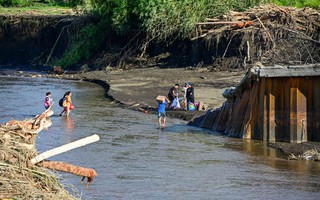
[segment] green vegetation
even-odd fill
[[[303,7],[310,7],[318,9],[320,9],[320,0],[272,0],[271,2],[277,5],[284,6]]]
[[[96,53],[99,48],[104,42],[105,39],[108,34],[108,30],[111,28],[106,27],[109,23],[105,22],[103,20],[96,24],[89,24],[85,26],[80,30],[79,34],[75,35],[72,39],[71,44],[66,51],[61,59],[55,61],[55,65],[63,66],[64,67],[72,65],[76,63],[82,59],[87,59],[89,58]]]
[[[178,38],[189,38],[194,29],[194,23],[203,21],[208,17],[215,17],[220,16],[231,10],[238,11],[242,11],[260,4],[270,3],[274,3],[281,6],[292,6],[301,7],[308,6],[319,9],[320,7],[320,0],[195,0],[103,0],[0,0],[0,5],[5,6],[19,6],[17,7],[36,5],[40,3],[44,5],[60,5],[72,7],[77,6],[83,6],[90,7],[89,12],[100,17],[100,22],[95,24],[90,24],[84,27],[73,39],[63,58],[56,63],[65,66],[71,65],[82,59],[89,58],[96,52],[94,50],[100,47],[108,36],[111,29],[118,34],[126,34],[129,30],[136,29],[143,30],[149,40],[145,42],[158,41],[169,43]]]
[[[59,5],[60,6],[66,6],[73,7],[79,5],[83,5],[85,1],[83,0],[0,0],[0,6],[9,7],[18,7],[33,6],[37,5],[39,6],[43,6],[48,5],[55,6]]]
[[[100,34],[101,30],[106,29],[105,27],[111,28],[119,34],[125,34],[129,30],[135,28],[144,30],[148,37],[148,42],[153,41],[164,41],[168,43],[178,38],[186,38],[190,36],[194,29],[194,23],[204,21],[206,17],[215,17],[223,15],[230,10],[241,11],[260,4],[269,3],[275,3],[278,5],[303,7],[301,6],[308,6],[319,7],[319,0],[230,0],[178,0],[107,0],[91,0],[91,5],[93,8],[93,12],[101,16],[103,22],[96,26],[90,26],[90,38],[85,35],[81,34],[75,39],[73,44],[68,49],[64,57],[57,63],[63,66],[72,65],[81,59],[91,57],[94,52],[93,50],[101,45],[98,41],[104,41],[108,34]],[[87,30],[88,26],[83,29]]]
[[[3,15],[15,15],[24,14],[43,15],[55,15],[70,14],[74,13],[71,8],[67,7],[53,6],[49,6],[50,5],[43,7],[44,6],[39,7],[39,6],[18,7],[0,7],[0,14]]]

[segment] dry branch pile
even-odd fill
[[[289,7],[281,7],[271,4],[267,4],[247,10],[246,12],[234,12],[230,11],[228,15],[220,18],[207,19],[207,22],[197,23],[196,36],[192,40],[200,40],[204,38],[206,41],[206,47],[213,55],[215,62],[220,59],[220,63],[215,64],[221,64],[221,59],[232,58],[236,58],[237,63],[233,63],[234,66],[228,66],[232,68],[238,68],[247,64],[259,61],[270,64],[311,64],[320,62],[320,15],[319,11],[309,8],[298,9]]]
[[[43,168],[29,165],[29,160],[35,156],[36,156],[35,141],[38,132],[44,127],[51,125],[44,119],[40,119],[39,124],[34,124],[41,116],[40,114],[38,118],[24,121],[16,121],[16,120],[0,125],[0,199],[6,198],[19,199],[76,199],[64,190],[58,182],[56,178]]]

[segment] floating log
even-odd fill
[[[61,146],[44,152],[35,157],[30,160],[31,164],[35,164],[43,160],[56,155],[63,153],[68,151],[94,142],[99,141],[100,137],[96,134],[93,135],[79,140],[78,140]]]
[[[61,162],[47,161],[43,161],[42,163],[41,161],[41,166],[47,168],[65,172],[81,176],[83,177],[81,181],[81,183],[83,182],[86,177],[87,177],[87,181],[86,185],[87,189],[92,181],[93,183],[94,178],[97,174],[97,173],[94,169],[81,167],[66,163]]]

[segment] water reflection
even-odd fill
[[[74,131],[75,123],[73,118],[72,117],[68,117],[62,116],[61,119],[62,125],[63,123],[64,132],[68,134],[72,134]]]

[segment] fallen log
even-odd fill
[[[63,153],[76,148],[98,141],[100,139],[98,135],[96,134],[93,135],[79,140],[78,140],[61,146],[44,152],[33,158],[30,161],[31,164],[35,164],[43,160],[56,155]]]
[[[224,25],[231,24],[244,23],[240,21],[219,21],[217,22],[198,22],[194,24],[197,25]]]
[[[49,161],[42,161],[40,165],[43,167],[51,169],[65,172],[77,175],[82,176],[81,183],[83,182],[86,177],[87,179],[86,187],[87,189],[92,182],[93,182],[94,178],[94,177],[98,175],[96,171],[94,169],[81,167],[66,163],[61,162]]]
[[[53,115],[53,111],[51,111],[51,107],[52,107],[54,103],[51,106],[42,113],[36,117],[33,123],[32,128],[34,128],[34,126],[39,126],[37,125],[41,124],[42,121],[47,120],[45,119]]]

